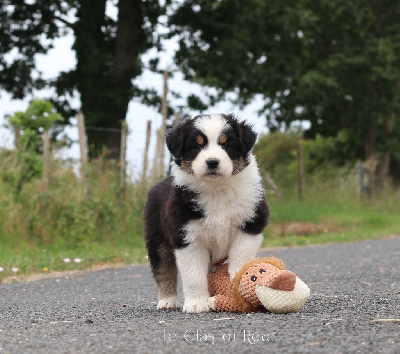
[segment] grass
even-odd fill
[[[25,183],[19,195],[15,194],[18,171],[9,160],[0,165],[0,261],[0,278],[15,275],[43,272],[88,268],[95,264],[110,263],[137,263],[146,261],[146,254],[143,237],[143,222],[142,217],[145,195],[135,184],[128,184],[125,193],[121,194],[119,186],[118,166],[107,165],[101,160],[94,162],[88,172],[88,191],[86,195],[80,181],[70,167],[54,165],[51,188],[47,188],[42,178],[36,177]],[[64,259],[71,259],[68,264]]]
[[[303,202],[293,197],[294,193],[285,193],[292,198],[278,200],[272,196],[269,200],[271,212],[270,225],[265,232],[264,246],[269,247],[289,246],[341,242],[349,242],[382,238],[400,234],[400,194],[393,189],[389,189],[372,202],[366,196],[358,197],[357,186],[353,182],[353,178],[349,176],[348,184],[344,188],[338,189],[315,183]]]
[[[19,195],[14,192],[19,171],[8,157],[2,159],[0,154],[0,271],[0,278],[24,274],[88,268],[97,264],[121,263],[126,264],[147,262],[143,236],[143,223],[142,216],[145,199],[145,192],[134,183],[129,183],[124,194],[120,193],[119,187],[118,166],[107,165],[101,160],[93,163],[88,173],[88,194],[84,193],[82,185],[69,166],[54,165],[51,189],[47,188],[40,175],[25,183]],[[381,238],[400,233],[400,203],[398,193],[389,190],[372,203],[365,199],[359,199],[353,177],[349,176],[345,185],[337,186],[332,182],[313,181],[308,187],[305,201],[299,201],[294,191],[283,191],[283,200],[277,200],[273,195],[268,195],[271,212],[270,225],[266,228],[264,246],[268,247],[291,246]]]

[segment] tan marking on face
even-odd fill
[[[227,138],[226,133],[225,135],[224,133],[220,135],[219,139],[219,143],[221,144],[225,144],[227,142]]]
[[[237,160],[234,160],[233,163],[233,175],[235,175],[241,172],[244,168],[248,166],[249,162],[245,160],[241,157]]]
[[[194,174],[193,168],[192,167],[192,161],[187,161],[183,159],[182,160],[180,166],[180,168],[189,174]]]
[[[203,146],[204,144],[204,138],[200,135],[199,134],[196,138],[196,141],[199,145]]]

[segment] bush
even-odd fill
[[[314,139],[303,139],[301,131],[292,130],[285,133],[281,132],[277,132],[271,133],[261,136],[254,150],[258,162],[261,170],[269,173],[276,182],[281,190],[290,193],[297,189],[298,177],[298,161],[297,142],[301,142],[303,157],[303,161],[307,185],[321,185],[321,188],[328,188],[328,190],[344,184],[346,179],[350,179],[352,184],[355,177],[354,162],[343,160],[338,152],[339,147],[344,136],[340,135],[335,138],[325,138],[318,136]],[[357,192],[357,186],[354,191]]]

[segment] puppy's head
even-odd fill
[[[256,140],[257,135],[251,126],[244,121],[240,123],[233,115],[217,114],[211,115],[201,115],[197,116],[191,120],[187,120],[171,130],[166,137],[167,146],[174,158],[176,164],[184,171],[197,177],[210,180],[229,177],[242,171],[249,163],[249,154]]]

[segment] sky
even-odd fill
[[[128,168],[132,176],[136,178],[140,174],[145,144],[146,125],[148,120],[152,120],[152,134],[149,154],[151,167],[151,160],[154,154],[156,129],[161,125],[161,115],[156,109],[148,107],[132,99],[129,105],[126,119],[130,133],[127,140],[127,154]],[[71,34],[55,40],[54,47],[45,55],[39,54],[35,56],[38,70],[42,72],[44,78],[55,78],[60,71],[67,71],[75,67],[76,63],[75,53],[71,48],[75,37]],[[13,148],[13,133],[4,127],[6,121],[4,117],[17,111],[24,111],[33,97],[47,98],[51,96],[52,90],[37,91],[23,100],[12,100],[10,94],[0,90],[0,147]],[[257,117],[257,111],[262,105],[262,101],[259,97],[250,105],[242,110],[228,102],[222,102],[211,108],[206,113],[233,113],[241,119],[245,119],[254,125],[255,130],[259,133],[267,132],[264,118]],[[168,80],[169,89],[181,93],[185,98],[190,92],[202,96],[212,88],[206,88],[199,85],[190,83],[184,80],[182,74],[177,72]],[[150,87],[155,89],[162,95],[163,79],[162,75],[145,70],[141,76],[134,81],[141,87]],[[173,54],[178,45],[176,40],[170,40],[164,43],[165,50],[161,53],[160,68],[173,68]],[[57,156],[64,158],[79,158],[79,147],[78,143],[73,143],[71,148],[60,151]],[[65,133],[74,141],[78,140],[77,127],[72,126],[65,129]],[[184,99],[177,99],[168,95],[172,107],[184,106]],[[110,5],[107,12],[112,16],[117,16],[116,9]],[[73,107],[79,109],[80,105],[78,96],[73,102]],[[156,51],[151,50],[144,57],[144,59],[154,56]],[[197,112],[184,111],[194,116]],[[76,121],[74,117],[71,121],[74,126]]]

